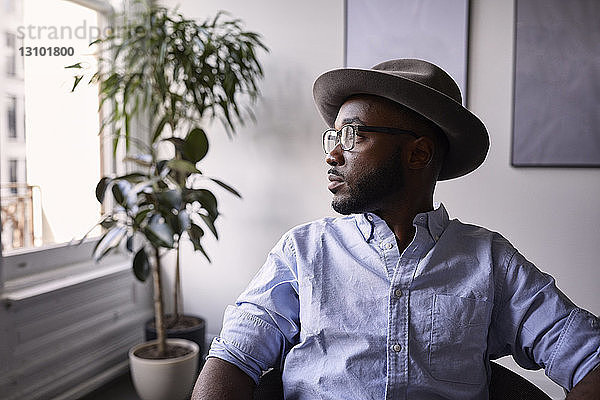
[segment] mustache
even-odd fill
[[[328,170],[327,173],[333,175],[340,176],[338,177],[344,178],[344,176],[338,171],[332,168]]]

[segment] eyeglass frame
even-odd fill
[[[322,137],[322,144],[325,154],[330,154],[331,152],[327,152],[325,148],[325,136],[330,132],[336,132],[336,145],[332,148],[332,152],[338,144],[344,151],[348,151],[353,149],[355,145],[356,141],[356,137],[358,132],[370,132],[392,134],[407,134],[416,138],[422,137],[413,131],[396,128],[374,126],[370,126],[355,124],[345,124],[338,130],[331,128],[324,131]],[[348,126],[353,127],[353,140],[352,144],[348,149],[344,148],[341,142],[341,131]]]

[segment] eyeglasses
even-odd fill
[[[341,127],[340,130],[330,129],[326,130],[323,134],[323,149],[327,155],[340,143],[342,150],[350,150],[354,148],[356,137],[359,132],[371,132],[393,134],[407,134],[417,138],[421,136],[411,131],[393,128],[349,124]]]

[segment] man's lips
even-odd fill
[[[328,175],[328,179],[330,182],[328,185],[328,189],[331,191],[335,190],[338,187],[342,185],[344,181],[342,177],[338,175],[334,174],[330,172]]]

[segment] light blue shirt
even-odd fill
[[[415,216],[416,235],[410,245],[400,255],[394,235],[385,222],[373,214],[359,214],[338,218],[327,218],[297,227],[286,233],[269,254],[266,262],[236,303],[226,309],[221,335],[213,341],[209,354],[235,364],[257,382],[262,372],[272,367],[282,368],[285,399],[488,399],[489,360],[510,354],[524,369],[544,368],[548,377],[568,390],[600,362],[600,322],[594,315],[575,306],[555,285],[553,278],[537,269],[497,233],[450,218],[442,205],[437,210]]]

